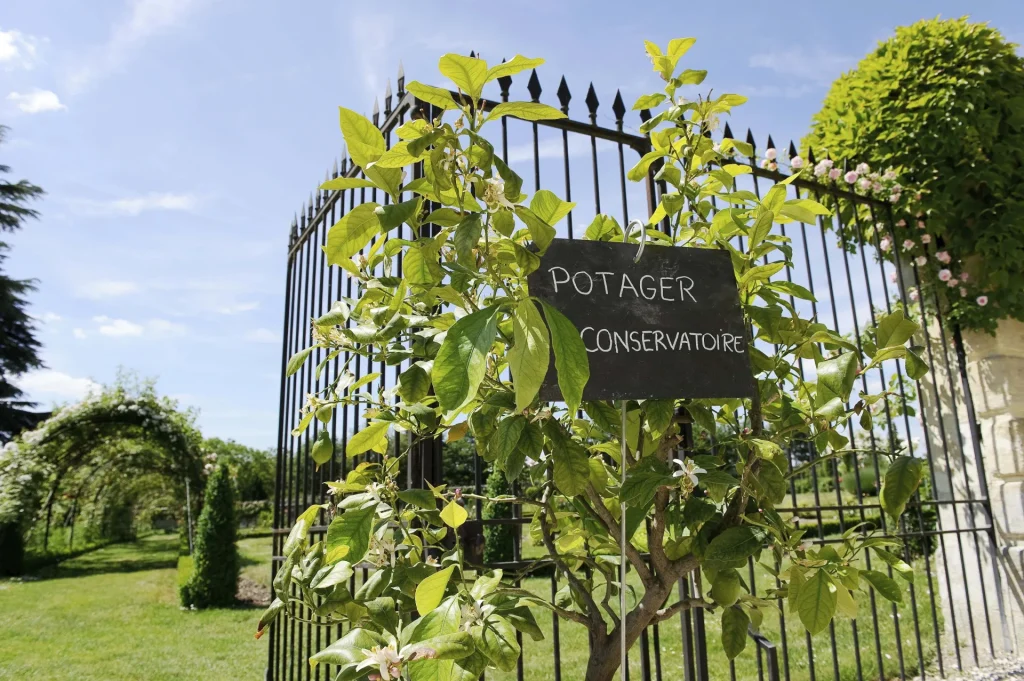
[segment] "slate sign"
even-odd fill
[[[611,400],[661,398],[715,398],[750,397],[754,392],[745,331],[730,255],[724,251],[694,248],[653,246],[646,248],[638,264],[633,262],[638,247],[633,244],[555,239],[542,258],[540,268],[528,276],[530,293],[554,306],[575,324],[589,353],[590,377],[584,391],[583,400]],[[545,400],[561,401],[553,360],[539,395]]]

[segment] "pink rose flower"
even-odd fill
[[[840,168],[830,168],[828,175],[829,179],[835,181],[839,179],[842,173]]]
[[[776,171],[778,168],[778,164],[774,161],[769,164],[768,169],[772,171]]]
[[[794,156],[790,161],[790,167],[793,169],[799,169],[803,168],[804,164],[803,159],[799,156]]]
[[[897,192],[891,194],[890,199],[889,199],[891,203],[898,203],[901,197],[901,194]]]
[[[872,191],[876,192],[880,192],[883,188],[882,184],[878,182],[874,182],[872,185]]]
[[[945,282],[949,281],[952,277],[951,271],[947,269],[943,269],[939,271],[938,276],[939,280]]]
[[[957,278],[952,278],[948,280],[947,284],[950,288],[954,288],[958,286],[959,282]]]
[[[765,152],[765,156],[768,160],[772,161],[777,158],[777,150],[774,148],[768,148]]]
[[[961,297],[966,297],[968,292],[966,288],[961,286],[959,290]]]
[[[927,263],[927,257],[923,255],[915,257],[915,263],[920,267],[924,267]]]
[[[860,175],[864,175],[870,173],[870,166],[866,163],[861,163],[856,166],[855,171]]]
[[[959,275],[960,280],[965,283],[969,281],[969,273],[965,272],[964,272]]]
[[[947,251],[940,251],[935,254],[935,258],[940,262],[944,264],[947,264],[951,262],[951,257]]]
[[[769,160],[766,158],[761,160],[760,165],[763,169],[767,169],[769,165]]]
[[[857,186],[862,190],[866,191],[870,189],[871,183],[868,178],[861,178],[859,181]]]
[[[984,295],[977,297],[976,301],[979,306],[986,306],[988,303],[988,297]]]
[[[887,236],[880,239],[879,246],[882,251],[886,252],[890,251],[892,246],[892,240]]]
[[[859,176],[856,171],[850,171],[845,174],[844,179],[849,184],[853,184],[858,181]]]
[[[902,227],[901,228],[906,226],[906,221],[905,219],[901,219],[896,223],[898,227]]]
[[[927,244],[931,243],[932,238],[930,234],[924,234],[921,236],[921,240],[922,244]]]
[[[920,220],[917,223],[917,227],[922,230],[926,228],[926,225],[924,221]]]
[[[916,245],[914,241],[907,238],[903,243],[903,249],[907,251],[912,250]]]
[[[898,279],[898,277],[897,272],[894,271],[890,273],[890,280],[892,283],[896,283]]]
[[[917,301],[919,297],[918,289],[914,288],[909,290],[909,297],[911,301]]]

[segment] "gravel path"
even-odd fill
[[[989,665],[966,671],[959,676],[949,675],[945,676],[948,681],[1003,681],[1009,679],[1024,679],[1024,659],[1018,658],[1005,658],[992,661]],[[937,676],[933,674],[928,677],[933,679]]]

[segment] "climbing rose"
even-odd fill
[[[984,295],[977,297],[976,301],[979,306],[986,306],[988,303],[988,297]]]
[[[804,163],[803,159],[798,156],[794,156],[790,161],[790,167],[794,169],[800,169],[803,167]]]
[[[864,163],[861,163],[856,166],[856,172],[861,175],[869,174],[870,168],[868,164]]]
[[[890,238],[887,236],[880,239],[879,246],[882,251],[887,252],[891,250],[892,242]]]
[[[768,148],[765,152],[765,156],[769,161],[777,159],[777,152],[775,148]]]
[[[859,176],[856,171],[850,171],[845,174],[844,179],[849,184],[853,184],[858,181]]]
[[[866,192],[871,186],[871,181],[867,178],[861,178],[858,183],[858,187]]]
[[[917,289],[915,288],[916,289],[911,289],[909,292],[909,298],[913,301],[917,301],[919,296]]]
[[[920,220],[918,220],[917,225],[919,229],[925,229],[926,225],[924,221]]]
[[[947,264],[951,262],[951,257],[947,251],[940,251],[935,254],[936,259],[942,263]]]
[[[897,272],[893,271],[894,272],[890,273],[890,278],[891,282],[896,283],[897,281]]]
[[[964,272],[959,275],[959,279],[963,282],[965,282],[969,281],[969,274],[966,272]]]
[[[939,280],[945,282],[949,281],[952,277],[951,271],[947,269],[943,269],[939,271],[938,276]]]
[[[760,165],[762,168],[767,169],[770,163],[769,159],[766,158],[761,160]]]
[[[921,236],[921,240],[922,244],[927,244],[931,243],[932,238],[930,234],[925,234]]]
[[[905,219],[901,219],[896,223],[898,227],[902,227],[901,228],[906,226],[906,221]]]
[[[958,286],[959,282],[956,278],[952,278],[948,280],[947,284],[950,288],[954,288]]]
[[[920,267],[924,267],[927,263],[927,257],[923,255],[915,257],[915,263]]]
[[[907,238],[903,243],[903,249],[908,251],[913,249],[916,245],[914,241]]]
[[[839,179],[842,171],[838,168],[833,168],[829,170],[829,179],[834,181]]]

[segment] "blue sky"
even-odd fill
[[[659,85],[644,55],[642,41],[697,36],[688,64],[709,70],[706,86],[751,97],[734,115],[734,130],[752,127],[760,140],[770,132],[779,145],[802,134],[832,81],[899,25],[940,14],[990,22],[1014,42],[1024,42],[1024,7],[1018,1],[740,2],[682,8],[679,2],[632,3],[534,0],[494,3],[402,3],[241,0],[5,0],[0,15],[0,122],[13,128],[0,160],[49,192],[38,206],[43,217],[14,238],[7,266],[13,275],[40,280],[31,308],[38,321],[47,369],[23,377],[22,385],[42,406],[79,398],[96,382],[112,382],[119,366],[158,378],[158,389],[199,410],[203,433],[266,448],[275,442],[287,223],[341,150],[336,105],[368,112],[402,59],[409,80],[436,82],[437,57],[446,52],[478,51],[494,62],[517,53],[549,60],[539,73],[550,103],[560,75],[565,74],[575,98],[570,113],[583,118],[586,87],[592,80],[603,106],[599,122],[611,123],[610,103],[618,87],[628,103]]]

